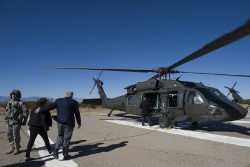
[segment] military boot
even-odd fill
[[[11,154],[16,155],[20,153],[19,149],[15,149],[15,151]]]
[[[7,154],[11,154],[16,150],[14,148],[10,148],[10,150],[5,153]]]

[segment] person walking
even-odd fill
[[[58,134],[55,145],[53,153],[53,157],[57,159],[59,158],[58,153],[59,152],[61,146],[63,148],[63,152],[64,160],[68,160],[71,159],[71,155],[68,154],[70,141],[72,137],[73,132],[75,125],[75,118],[76,120],[78,125],[77,129],[81,127],[81,118],[79,110],[79,105],[77,101],[73,99],[73,92],[71,91],[67,91],[65,97],[56,99],[55,102],[50,105],[40,108],[36,109],[36,113],[41,112],[47,112],[56,108],[57,110],[57,115],[52,118],[57,122],[58,132]]]
[[[150,98],[149,100],[145,94],[143,96],[142,103],[141,101],[139,108],[140,106],[142,118],[142,126],[145,126],[145,120],[146,118],[149,124],[149,126],[152,126],[152,123],[149,117],[150,111],[151,113],[151,107],[152,109]]]
[[[27,120],[29,113],[29,111],[26,105],[21,99],[21,92],[18,90],[14,89],[10,94],[10,96],[11,100],[7,103],[6,109],[5,120],[5,124],[7,128],[7,138],[10,148],[11,149],[5,153],[7,154],[11,154],[15,155],[20,153],[21,144],[21,138],[20,133],[21,125],[26,125]]]
[[[30,157],[30,153],[33,146],[36,138],[38,134],[41,136],[44,141],[44,142],[49,153],[50,154],[52,153],[53,149],[52,149],[49,141],[47,132],[52,125],[52,120],[50,112],[40,113],[36,114],[35,111],[38,107],[43,107],[46,105],[47,101],[47,99],[45,98],[39,98],[36,105],[32,110],[31,109],[29,121],[28,123],[30,132],[30,136],[29,141],[27,145],[26,153],[25,157],[26,157],[25,161],[30,161],[33,159]]]

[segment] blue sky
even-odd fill
[[[1,71],[0,96],[8,96],[11,90],[20,89],[23,97],[36,96],[59,98],[64,96],[67,90],[72,90],[77,98],[92,98],[99,97],[95,88],[90,96],[89,94],[94,84],[92,78],[99,76],[99,71],[64,70],[46,69],[41,68],[45,66],[89,67],[98,68],[121,68],[144,69],[154,69],[158,67],[169,66],[199,49],[216,38],[235,29],[245,23],[250,17],[250,0],[244,0],[156,0],[67,0],[0,0],[0,53],[1,57],[0,66]],[[204,56],[176,68],[181,71],[187,71],[217,73],[242,74],[250,75],[250,36],[246,37]],[[108,97],[115,97],[125,93],[124,87],[150,78],[156,74],[150,73],[103,72],[101,79],[104,83],[104,88]],[[222,93],[227,94],[228,90],[224,86],[230,87],[237,81],[236,88],[244,98],[250,98],[250,78],[228,77],[187,74],[182,74],[181,80],[200,82],[219,89]],[[181,74],[174,74],[172,78],[177,78]]]

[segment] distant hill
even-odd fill
[[[40,98],[42,97],[25,97],[21,99],[24,101],[36,101]],[[9,96],[0,96],[0,102],[7,102],[11,99],[10,98]],[[83,99],[81,98],[74,98],[75,100],[81,103]],[[51,100],[52,101],[56,100],[54,98],[46,97],[46,98]]]
[[[11,99],[10,98],[9,96],[0,96],[0,102],[7,102]]]

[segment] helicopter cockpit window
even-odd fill
[[[186,101],[190,104],[203,104],[204,102],[202,98],[198,92],[194,91],[190,91],[188,95],[188,101]]]
[[[227,99],[227,97],[217,89],[211,88],[212,92],[218,97],[222,98]]]
[[[199,90],[205,97],[208,101],[215,101],[217,98],[221,98],[226,99],[228,98],[217,89],[209,87],[205,88],[197,88],[197,90]]]

